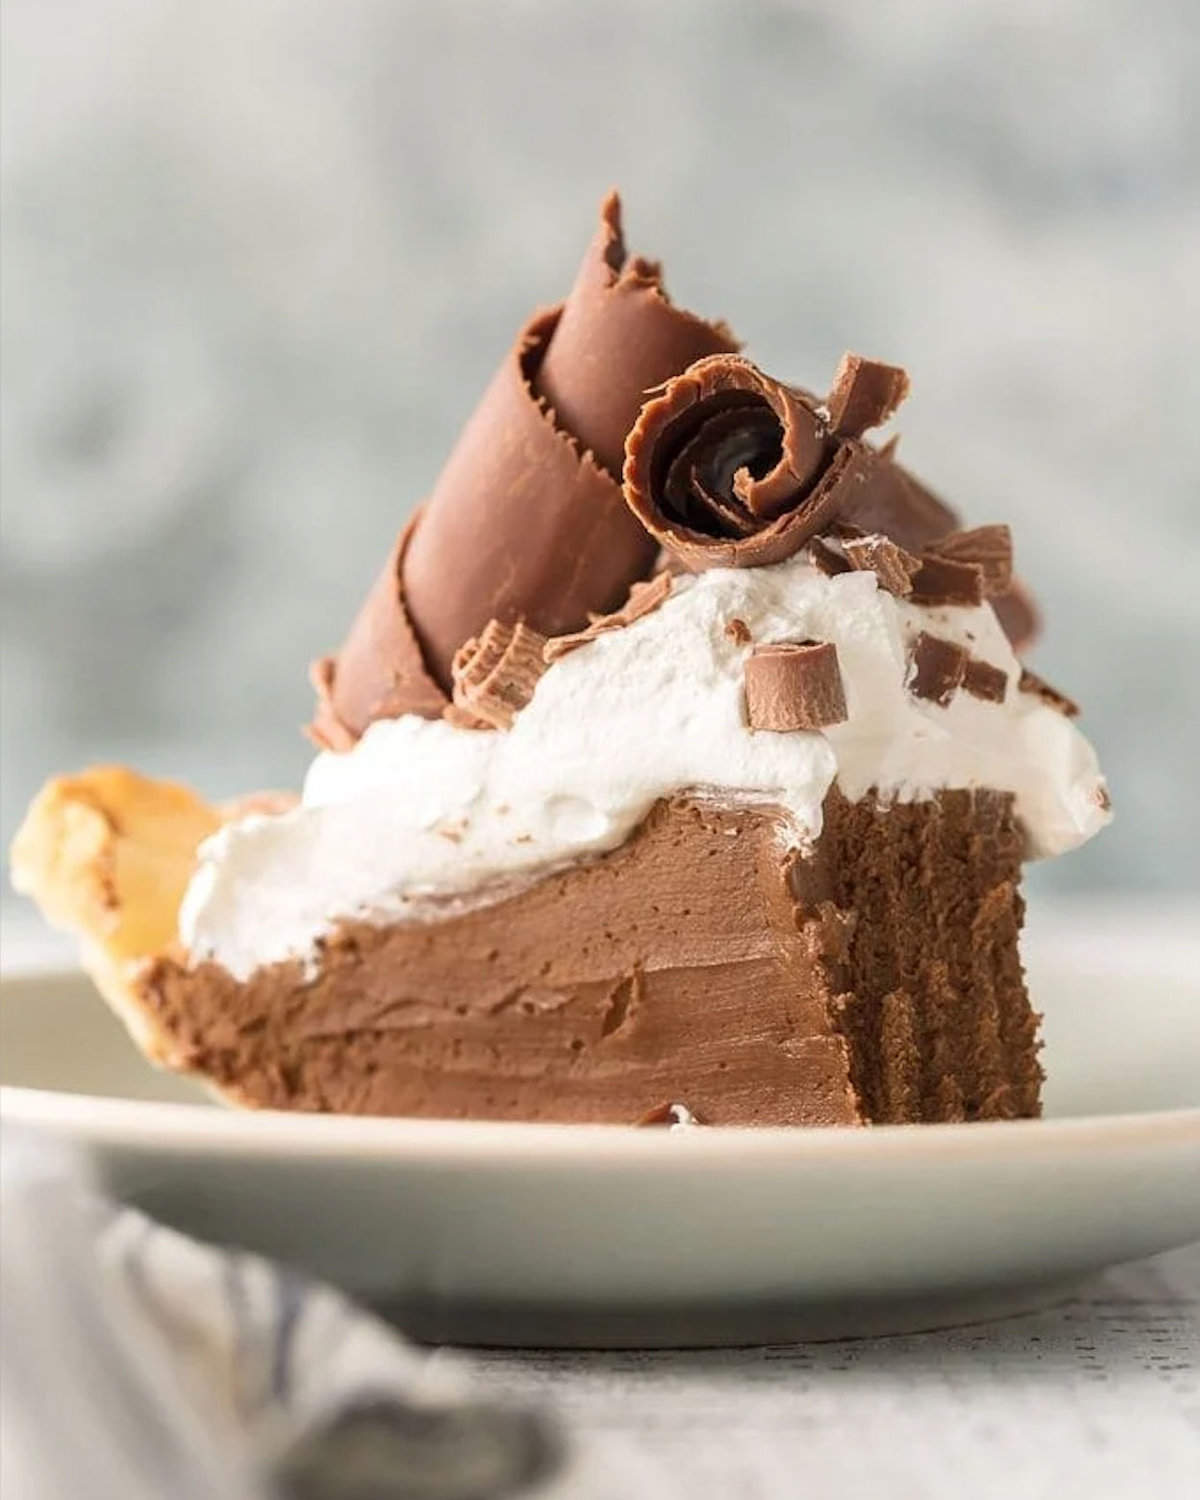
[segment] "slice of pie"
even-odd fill
[[[230,1102],[253,1107],[491,1119],[632,1122],[684,1116],[711,1124],[846,1124],[1011,1118],[1039,1112],[1038,1040],[1019,960],[1021,862],[1078,846],[1108,820],[1108,793],[1070,704],[1019,664],[1036,618],[1013,572],[1007,527],[961,528],[956,515],[866,434],[888,420],[909,389],[903,370],[847,355],[823,399],[772,379],[740,355],[728,330],[674,307],[652,262],[626,256],[613,197],[567,303],[530,321],[472,417],[432,494],[402,532],[340,651],[314,665],[316,756],[299,799],[268,797],[216,809],[183,788],[110,767],[52,781],[35,801],[13,848],[14,879],[53,921],[78,933],[99,987],[155,1063],[203,1076]]]

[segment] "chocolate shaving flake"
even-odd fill
[[[1037,696],[1044,703],[1069,718],[1076,718],[1080,712],[1078,705],[1071,699],[1057,690],[1035,673],[1027,668],[1022,668],[1018,684],[1019,691]]]
[[[914,696],[943,707],[949,704],[964,679],[969,655],[965,648],[953,642],[926,632],[921,632],[912,645],[905,685]]]
[[[1012,585],[1012,544],[1010,527],[1002,524],[991,524],[971,529],[955,531],[928,546],[927,552],[952,561],[978,565],[982,572],[984,597],[992,598],[1005,594]]]
[[[720,353],[697,361],[646,401],[626,441],[624,476],[625,502],[650,533],[692,572],[718,566],[755,567],[781,562],[840,521],[885,534],[914,553],[955,526],[955,514],[893,462],[856,437],[833,431],[829,410],[809,393],[777,381],[740,356]],[[875,384],[881,367],[859,360],[859,383]],[[898,383],[890,377],[889,400],[898,395]],[[880,401],[872,397],[871,411],[882,410]]]
[[[913,580],[922,567],[921,561],[889,538],[880,534],[846,538],[842,543],[842,550],[853,569],[875,572],[880,588],[894,595],[905,598],[912,592]]]
[[[752,638],[751,632],[745,621],[738,617],[731,617],[724,626],[726,636],[737,645],[744,645],[749,643]]]
[[[1006,696],[1008,681],[1007,673],[1002,669],[977,657],[970,657],[966,665],[961,685],[964,691],[982,700],[997,703],[1003,702]]]
[[[581,631],[547,640],[543,648],[543,661],[548,665],[581,646],[588,644],[599,636],[625,627],[657,609],[669,596],[673,586],[673,574],[665,571],[654,575],[651,579],[634,583],[625,604],[612,614],[594,616],[588,626]]]
[[[869,429],[881,425],[890,418],[909,392],[909,379],[905,370],[847,352],[839,363],[826,404],[832,429],[839,436],[857,438]]]
[[[928,607],[947,606],[977,606],[983,602],[983,569],[975,563],[955,561],[930,552],[923,552],[919,560],[920,566],[912,577],[910,598],[913,603]]]
[[[466,724],[469,716],[481,721],[483,726],[498,729],[510,728],[515,717],[528,703],[545,668],[543,657],[545,638],[519,621],[510,627],[492,618],[478,638],[473,638],[461,647],[452,662],[454,723]]]
[[[797,643],[775,643],[756,646],[744,664],[744,676],[748,722],[752,729],[779,732],[814,730],[847,720],[847,709],[836,647],[833,643],[808,641]]]
[[[646,391],[662,384],[704,355],[736,351],[739,344],[723,321],[709,322],[673,303],[665,292],[661,264],[640,255],[630,255],[625,244],[619,195],[614,190],[602,201],[599,226],[532,383],[557,424],[620,485],[626,436],[635,422]]]
[[[810,560],[821,572],[831,577],[840,575],[852,570],[852,566],[840,547],[826,536],[812,538],[808,544],[808,555]]]

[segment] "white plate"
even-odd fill
[[[392,1310],[419,1337],[460,1341],[621,1346],[771,1341],[914,1329],[1026,1309],[1064,1291],[1085,1272],[1200,1238],[1200,961],[1187,949],[1165,962],[1145,953],[1120,965],[1044,955],[1032,965],[1034,999],[1046,1011],[1047,1120],[987,1125],[744,1131],[478,1124],[238,1113],[211,1106],[194,1085],[148,1069],[80,975],[60,973],[5,978],[2,987],[4,1117],[35,1125],[87,1147],[109,1191],[200,1237],[240,1244],[296,1263]]]

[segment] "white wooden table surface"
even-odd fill
[[[1200,1494],[1200,1249],[1199,1245],[1107,1272],[1068,1303],[1039,1314],[944,1333],[857,1342],[688,1353],[489,1352],[472,1357],[481,1378],[558,1411],[581,1447],[582,1477],[612,1486],[612,1493],[658,1500],[823,1500],[827,1497],[899,1500],[1177,1500]]]

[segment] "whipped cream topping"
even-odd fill
[[[990,606],[921,608],[880,591],[870,571],[827,577],[800,556],[771,567],[714,570],[676,580],[671,596],[655,611],[562,657],[542,676],[532,699],[507,732],[470,730],[412,716],[373,723],[353,751],[318,755],[309,770],[300,807],[278,816],[249,816],[206,840],[180,912],[180,931],[193,960],[213,959],[242,979],[260,965],[290,958],[313,961],[319,939],[345,920],[424,920],[497,899],[553,869],[620,846],[659,798],[683,791],[781,808],[789,840],[802,849],[820,834],[823,798],[835,781],[851,801],[873,789],[899,802],[926,799],[944,789],[989,787],[1012,792],[1034,857],[1061,853],[1082,843],[1108,822],[1108,801],[1092,747],[1066,717],[1016,686],[1020,668]],[[755,644],[810,639],[836,643],[849,719],[820,733],[752,731],[746,723],[742,663],[751,649],[726,628],[741,619]],[[905,689],[908,648],[922,630],[953,640],[1007,673],[1005,702],[985,702],[960,690],[946,708],[915,697]]]

